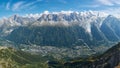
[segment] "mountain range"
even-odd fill
[[[18,45],[22,44],[29,45],[35,45],[33,44],[40,46],[48,46],[63,47],[67,47],[71,48],[72,47],[84,45],[90,49],[93,49],[94,51],[94,47],[98,47],[103,45],[108,47],[108,48],[117,42],[119,42],[120,40],[120,20],[119,18],[112,15],[107,14],[107,13],[95,11],[76,12],[69,12],[65,11],[67,12],[58,12],[46,13],[42,13],[38,15],[37,16],[33,15],[24,16],[14,15],[8,18],[1,19],[0,22],[0,37],[2,38]]]
[[[120,18],[103,12],[93,11],[76,12],[70,11],[63,11],[61,12],[46,12],[39,14],[32,14],[24,16],[14,15],[10,17],[1,19],[0,22],[0,68],[51,68],[80,68],[78,67],[85,68],[115,68],[119,63],[120,65],[120,43],[118,43],[120,40]]]

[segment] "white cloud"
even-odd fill
[[[49,14],[50,12],[46,10],[45,12],[44,10],[44,14]]]
[[[115,5],[109,0],[99,0],[97,1],[104,5],[109,5],[110,6]]]
[[[12,8],[13,11],[20,9],[20,8],[25,2],[24,1],[20,1],[20,2],[15,3]]]
[[[120,18],[120,8],[119,7],[117,8],[110,8],[103,10],[99,10],[101,11],[115,16]]]
[[[21,9],[25,9],[26,8],[30,10],[31,9],[35,8],[37,6],[35,4],[43,0],[38,0],[36,1],[24,4],[21,8]]]
[[[120,4],[120,0],[98,0],[96,1],[103,5],[112,6],[118,4]]]
[[[9,1],[6,5],[6,9],[9,10],[10,8],[10,3]]]
[[[33,2],[24,4],[21,8],[25,8],[33,5],[39,1],[37,1]]]
[[[22,1],[20,1],[14,4],[12,8],[13,11],[17,11],[23,9],[30,7],[32,9],[35,5],[33,4],[35,4],[42,1],[43,0],[35,0],[37,1],[26,3],[28,2]]]
[[[100,5],[96,4],[92,4],[94,5],[82,5],[79,7],[83,7],[94,8],[100,7]]]

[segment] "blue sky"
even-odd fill
[[[27,14],[31,14],[32,12],[32,14],[44,12],[45,11],[55,12],[59,11],[58,12],[63,10],[66,11],[70,11],[68,10],[75,11],[85,11],[89,10],[102,11],[111,13],[120,14],[120,0],[0,0],[0,18],[5,17],[12,16],[10,15],[16,14],[23,15]]]

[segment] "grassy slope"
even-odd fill
[[[43,57],[39,55],[31,55],[31,54],[20,51],[18,51],[12,48],[0,47],[0,68],[48,68],[46,61],[52,58]]]
[[[101,56],[93,57],[86,58],[82,59],[84,58],[78,58],[70,60],[72,61],[66,62],[65,62],[61,60],[57,62],[54,61],[58,61],[50,56],[44,56],[44,57],[40,55],[33,55],[28,53],[13,49],[14,48],[6,47],[0,47],[0,68],[49,68],[47,67],[52,68],[74,68],[77,64],[77,67],[81,67],[78,65],[82,64],[85,65],[90,64],[96,62],[96,60],[100,60],[98,59],[102,58],[104,59],[103,64],[106,59],[107,62],[107,56],[108,58],[114,54],[114,52],[119,51],[120,51],[120,44],[119,44],[115,46],[110,49],[102,55]],[[47,61],[51,61],[52,59],[52,62],[48,62],[47,64]],[[70,66],[71,65],[73,66]]]

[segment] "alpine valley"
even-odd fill
[[[8,18],[4,18],[0,20],[0,46],[1,44],[0,51],[0,68],[51,68],[115,68],[120,62],[120,44],[117,43],[120,42],[120,18],[113,15],[108,14],[104,12],[92,11],[77,12],[71,11],[51,12],[46,11],[46,12],[39,14],[32,14],[24,16],[14,15]]]

